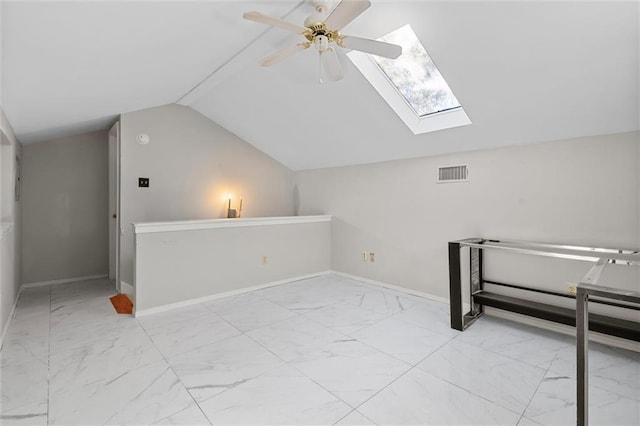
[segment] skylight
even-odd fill
[[[403,46],[403,54],[395,60],[385,58],[352,51],[347,55],[366,78],[412,131],[416,134],[465,125],[471,122],[453,93],[410,25],[406,25],[377,39],[379,40]]]
[[[430,114],[457,108],[461,106],[409,24],[404,26],[378,39],[378,40],[403,46],[403,54],[395,60],[372,55],[370,56],[378,65],[408,103],[420,117]]]

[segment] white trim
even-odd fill
[[[89,280],[108,278],[108,274],[101,274],[99,275],[95,275],[80,277],[62,279],[46,281],[37,282],[29,283],[23,283],[21,288],[28,288],[45,286],[50,285],[54,285],[70,283]]]
[[[137,223],[133,223],[134,230],[135,234],[164,232],[209,229],[246,227],[272,225],[281,225],[324,222],[331,222],[332,215],[318,215],[316,216],[267,217],[228,219],[194,220],[184,221],[159,222]]]
[[[115,238],[113,250],[114,252],[115,271],[113,279],[116,284],[116,290],[121,293],[120,282],[120,247],[122,234],[121,229],[120,195],[121,155],[120,121],[118,118],[109,131],[109,173],[111,173],[112,164],[111,163],[111,150],[115,147],[115,176],[109,177],[114,179],[114,182],[109,181],[109,187],[115,182],[115,205],[111,205],[111,192],[110,196],[108,213],[109,221],[109,242],[113,236]],[[115,223],[111,227],[113,213],[116,213]],[[109,247],[109,257],[112,255],[111,251],[112,247]],[[111,265],[110,263],[108,276],[111,274]],[[113,206],[115,212],[111,210]],[[115,140],[111,139],[115,136]],[[110,234],[115,233],[115,236]]]
[[[237,295],[253,291],[289,283],[329,274],[331,271],[324,271],[285,279],[243,288],[192,299],[151,308],[138,311],[134,309],[134,317],[139,317],[158,313],[168,311],[175,309],[218,299]]]
[[[17,306],[18,301],[22,291],[22,285],[18,290],[17,294],[14,301],[12,308],[8,317],[7,323],[4,327],[0,336],[0,347],[1,349],[4,342],[4,339],[11,323],[15,313]]]
[[[501,318],[528,325],[552,331],[571,336],[575,336],[575,327],[570,326],[563,324],[548,321],[533,317],[527,316],[512,312],[489,307],[485,307],[485,314],[489,316]],[[596,332],[589,331],[589,340],[607,345],[637,352],[640,352],[640,343]]]
[[[449,305],[449,299],[423,292],[402,287],[362,277],[355,275],[350,274],[332,270],[328,273],[335,275],[363,282],[369,284],[374,285],[420,297],[442,303]]]

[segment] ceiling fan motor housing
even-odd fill
[[[281,28],[303,36],[306,40],[293,46],[282,49],[261,61],[261,66],[270,66],[296,53],[314,46],[320,55],[320,64],[325,68],[327,77],[330,81],[337,81],[344,77],[340,68],[340,62],[335,49],[330,45],[334,42],[337,46],[393,59],[397,58],[402,52],[402,46],[371,39],[341,35],[340,30],[359,16],[372,5],[370,0],[340,0],[335,8],[331,9],[331,1],[325,0],[310,0],[316,10],[313,14],[306,19],[303,26],[290,23],[281,19],[262,14],[254,11],[244,13],[243,18]]]
[[[322,22],[317,22],[306,25],[308,31],[303,34],[310,42],[318,43],[318,38],[321,37],[326,38],[327,45],[333,42],[339,43],[341,36],[337,30],[331,30]]]

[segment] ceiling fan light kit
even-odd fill
[[[369,0],[342,0],[324,20],[322,16],[330,6],[331,2],[316,0],[313,4],[317,14],[313,14],[306,19],[303,27],[269,16],[254,11],[244,13],[243,18],[295,32],[303,36],[307,40],[294,46],[282,49],[262,60],[260,64],[265,67],[273,65],[302,50],[307,49],[314,45],[320,56],[320,67],[324,67],[327,78],[331,81],[337,81],[343,78],[341,67],[336,53],[331,44],[345,48],[394,59],[402,54],[402,46],[369,39],[340,34],[341,29],[356,18],[372,5]]]

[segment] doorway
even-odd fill
[[[109,279],[115,282],[116,289],[120,294],[121,290],[119,268],[120,230],[120,125],[119,120],[112,127],[109,132],[108,151],[109,205],[108,217],[109,225]]]

